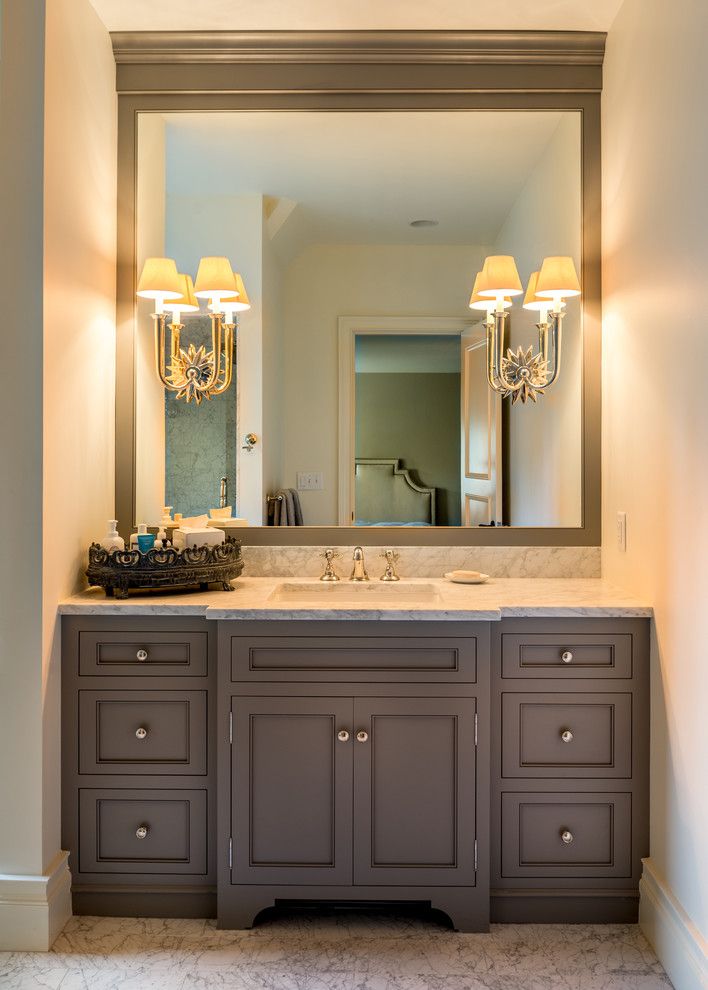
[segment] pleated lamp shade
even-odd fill
[[[182,287],[174,259],[152,257],[145,260],[137,289],[137,296],[157,300],[161,302],[181,297]]]
[[[236,295],[226,297],[222,297],[221,302],[224,308],[234,311],[244,311],[251,308],[250,300],[247,294],[243,280],[239,272],[233,273],[236,289]]]
[[[233,293],[234,289],[234,275],[228,257],[203,257],[200,261],[195,284],[194,292],[197,297],[210,299],[214,302]]]
[[[199,304],[194,294],[194,288],[192,279],[190,275],[180,273],[179,278],[182,288],[182,293],[179,299],[167,301],[165,307],[168,311],[195,312],[199,310]]]
[[[512,296],[522,294],[523,290],[514,258],[510,256],[488,256],[485,260],[483,269],[484,283],[480,290],[480,296]]]
[[[538,296],[553,299],[566,298],[581,295],[581,290],[573,259],[565,256],[545,257],[538,278],[534,293]]]
[[[477,272],[472,292],[469,302],[469,308],[476,310],[488,310],[496,305],[494,299],[487,296],[480,295],[480,290],[482,286],[486,285],[486,277],[483,272]],[[505,297],[503,303],[503,308],[509,308],[512,304],[511,298]]]

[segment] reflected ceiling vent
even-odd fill
[[[421,228],[434,227],[438,225],[439,221],[432,219],[417,219],[410,221],[409,225],[414,228]]]

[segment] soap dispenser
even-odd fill
[[[105,536],[101,539],[100,543],[101,547],[110,552],[117,550],[125,550],[125,543],[122,537],[118,534],[117,527],[117,520],[108,520],[108,530]]]

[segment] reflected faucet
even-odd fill
[[[219,508],[226,508],[228,500],[228,484],[227,477],[222,477],[220,480],[220,489]]]
[[[353,552],[353,569],[350,577],[350,581],[359,582],[369,581],[365,566],[364,553],[361,546],[356,546]]]

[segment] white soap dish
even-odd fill
[[[488,581],[489,575],[480,572],[468,570],[455,570],[450,572],[445,573],[444,577],[448,580],[454,583],[473,584],[481,584]]]

